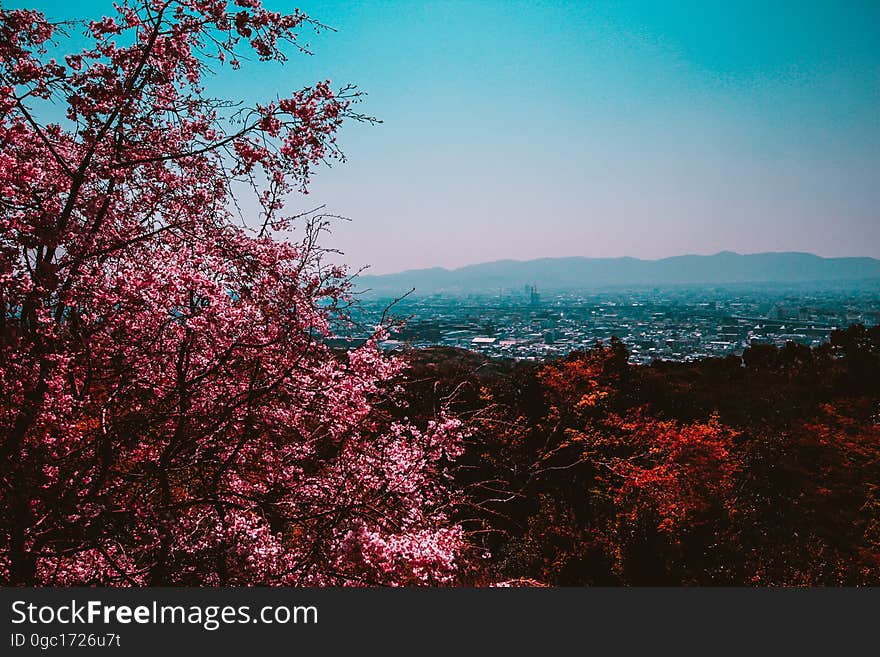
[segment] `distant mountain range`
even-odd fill
[[[473,293],[535,285],[541,290],[565,290],[628,287],[688,285],[724,285],[754,283],[779,283],[788,284],[880,281],[880,259],[865,257],[825,258],[813,254],[796,252],[781,252],[750,254],[745,255],[732,252],[723,252],[712,255],[686,255],[654,260],[644,260],[630,257],[610,258],[567,257],[563,258],[544,258],[526,261],[506,260],[471,265],[451,270],[443,268],[416,269],[387,275],[363,275],[358,278],[357,287],[379,295],[399,295],[415,287],[417,295],[444,292]]]

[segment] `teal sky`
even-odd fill
[[[340,137],[349,162],[316,173],[309,198],[292,199],[296,208],[326,203],[329,210],[353,219],[336,227],[330,244],[345,251],[349,264],[371,264],[373,274],[427,266],[455,266],[494,259],[576,255],[653,257],[720,251],[804,250],[831,256],[880,254],[880,3],[866,1],[732,2],[550,2],[530,1],[356,2],[301,0],[298,7],[337,30],[308,37],[315,57],[295,57],[285,66],[247,66],[245,76],[221,76],[215,83],[222,94],[251,101],[274,96],[322,79],[355,83],[369,94],[360,109],[384,120],[382,126],[348,126]],[[108,2],[35,2],[30,3],[55,18],[107,14]]]

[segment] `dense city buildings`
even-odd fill
[[[769,286],[680,287],[594,291],[546,291],[533,284],[517,290],[500,290],[494,293],[412,295],[389,306],[393,300],[375,297],[360,300],[358,324],[339,330],[341,343],[362,341],[383,313],[402,320],[404,325],[382,344],[387,349],[441,345],[470,349],[492,356],[519,359],[538,359],[557,356],[617,337],[626,344],[633,362],[644,363],[656,360],[692,360],[708,356],[738,354],[751,345],[761,343],[781,345],[789,341],[814,347],[828,338],[832,330],[859,323],[869,326],[880,324],[880,283],[851,286]]]

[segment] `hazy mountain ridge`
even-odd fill
[[[533,284],[544,290],[579,289],[625,286],[831,282],[840,281],[880,281],[880,260],[868,257],[827,258],[802,252],[771,252],[745,255],[731,252],[722,252],[712,255],[683,255],[654,260],[644,260],[631,257],[605,258],[570,257],[537,259],[525,261],[505,260],[476,264],[450,270],[438,267],[411,270],[385,275],[363,275],[358,278],[357,288],[379,294],[400,294],[414,287],[417,293],[453,292],[476,292],[519,287]]]

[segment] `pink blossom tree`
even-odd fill
[[[316,241],[322,217],[285,214],[284,199],[306,186],[313,165],[341,156],[333,138],[343,118],[366,119],[351,108],[359,93],[350,86],[335,93],[327,81],[249,109],[209,96],[204,83],[212,67],[238,68],[244,55],[282,62],[313,22],[302,13],[274,13],[253,0],[131,0],[115,6],[115,14],[87,24],[54,25],[37,11],[3,10],[0,14],[0,525],[0,584],[26,585],[433,584],[449,580],[464,542],[461,531],[449,518],[452,499],[444,466],[460,452],[459,424],[441,413],[425,427],[390,419],[388,382],[403,366],[377,349],[382,330],[360,347],[340,354],[325,344],[351,295],[346,270],[326,265]],[[89,47],[57,59],[52,57],[72,29],[85,29]],[[236,210],[236,197],[248,189],[260,209],[243,226]],[[306,236],[296,241],[281,239],[296,229]],[[48,104],[67,112],[52,121]]]

